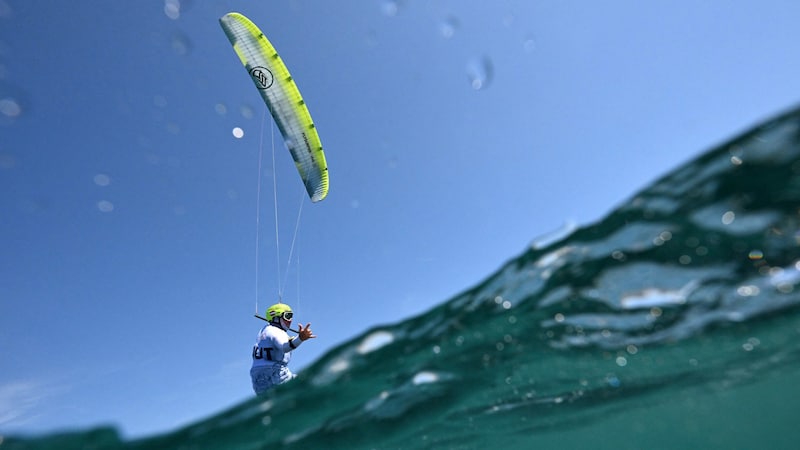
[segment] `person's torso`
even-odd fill
[[[279,365],[286,365],[290,362],[291,352],[283,352],[289,340],[287,333],[276,326],[268,325],[260,331],[257,341],[253,348],[252,357],[253,363],[252,367]]]

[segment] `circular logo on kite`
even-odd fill
[[[252,68],[249,72],[256,84],[258,89],[268,89],[273,84],[274,78],[271,72],[265,67],[258,66]]]

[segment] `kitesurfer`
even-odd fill
[[[257,338],[257,342],[253,348],[252,359],[252,364],[250,372],[253,389],[257,395],[263,394],[274,386],[288,381],[297,376],[288,367],[292,352],[300,346],[302,342],[315,337],[308,323],[305,327],[300,323],[297,331],[291,329],[293,314],[292,310],[287,304],[279,303],[271,306],[267,309],[265,317],[268,323],[260,331]],[[298,335],[290,338],[287,331],[296,331]]]

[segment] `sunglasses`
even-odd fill
[[[291,321],[293,317],[293,312],[290,312],[286,311],[288,312],[283,312],[281,316],[284,320]]]

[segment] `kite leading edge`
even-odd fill
[[[244,15],[233,12],[227,14],[220,19],[220,24],[267,106],[277,125],[290,152],[312,202],[322,201],[328,194],[329,182],[327,165],[321,142],[307,107],[287,68],[270,42],[257,26]]]

